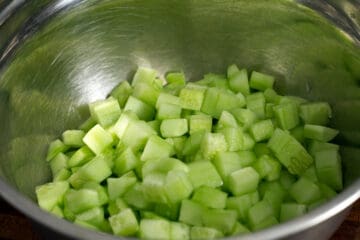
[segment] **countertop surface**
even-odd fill
[[[26,217],[17,211],[8,204],[0,199],[0,239],[5,240],[42,240],[41,236],[32,228],[31,223]],[[360,199],[354,205],[350,213],[340,227],[332,237],[331,240],[360,240]]]

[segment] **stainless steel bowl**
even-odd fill
[[[229,64],[235,63],[240,66],[270,73],[277,77],[276,88],[279,92],[330,102],[335,112],[331,124],[342,132],[336,140],[340,145],[344,167],[345,190],[332,200],[298,219],[252,234],[241,236],[242,239],[328,239],[345,217],[352,203],[360,197],[360,30],[360,3],[356,0],[318,1],[265,0],[249,1],[241,0],[109,0],[97,1],[63,0],[59,1],[43,0],[21,1],[0,1],[0,196],[28,216],[54,239],[117,239],[116,237],[84,229],[50,215],[37,207],[34,196],[34,187],[50,179],[50,171],[44,159],[48,142],[60,135],[63,130],[75,127],[88,116],[86,103],[105,97],[119,81],[129,78],[138,65],[154,67],[162,74],[169,70],[183,70],[189,80],[197,80],[206,72],[223,72]]]

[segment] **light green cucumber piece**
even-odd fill
[[[224,236],[224,234],[220,231],[214,228],[197,226],[195,226],[191,228],[190,233],[191,239],[196,240],[214,239],[218,239]]]
[[[275,81],[274,77],[266,74],[255,71],[253,71],[251,75],[250,81],[249,84],[251,88],[257,90],[261,91],[265,91],[266,89],[273,88],[273,85]]]
[[[248,211],[252,206],[260,200],[258,191],[253,191],[255,192],[248,193],[240,196],[232,197],[228,197],[226,201],[226,209],[232,209],[237,211],[237,217],[240,221],[245,222],[247,221],[247,217]]]
[[[255,123],[250,127],[249,131],[253,139],[257,142],[260,142],[269,139],[272,135],[274,131],[274,127],[272,122],[269,118],[268,120],[263,120]]]
[[[123,108],[128,98],[132,93],[133,90],[128,81],[122,81],[111,91],[110,95],[116,99],[117,99],[121,108]]]
[[[55,157],[61,152],[65,153],[69,148],[69,146],[65,145],[61,140],[57,139],[50,143],[48,150],[47,157],[46,156],[46,161],[50,161],[51,160]]]
[[[89,108],[91,116],[99,124],[104,128],[108,127],[115,123],[118,119],[119,118],[121,113],[121,109],[119,103],[116,98],[110,97],[104,100],[100,100],[89,104]]]
[[[130,96],[127,101],[124,108],[124,111],[128,111],[128,110],[133,112],[137,115],[139,119],[143,120],[148,121],[152,120],[155,114],[155,108],[150,105],[146,103],[135,97],[131,96]]]
[[[311,103],[307,103],[300,105],[299,115],[301,117],[305,124],[309,124],[320,125],[324,126],[327,125],[332,115],[331,108],[329,104],[325,102],[315,102]]]
[[[198,114],[196,115],[191,115],[189,118],[189,131],[190,135],[194,133],[195,132],[200,131],[211,132],[212,128],[212,120],[211,116],[203,114]]]
[[[240,169],[231,173],[228,178],[228,186],[230,190],[233,195],[237,196],[255,191],[257,188],[260,178],[259,174],[251,167],[246,167],[241,169]]]
[[[145,239],[169,239],[170,237],[170,233],[171,225],[169,221],[160,219],[142,219],[140,222],[139,234],[140,238]]]
[[[136,217],[132,209],[128,208],[122,210],[117,214],[110,217],[109,218],[109,222],[112,230],[115,235],[120,236],[133,236],[137,233],[139,229],[139,225]]]
[[[182,136],[188,132],[188,122],[187,120],[182,118],[177,118],[179,119],[166,119],[161,122],[160,129],[161,134],[164,138],[171,137],[178,137]]]
[[[67,181],[60,181],[56,182],[53,182],[47,183],[43,185],[37,186],[35,190],[38,204],[43,209],[49,211],[51,211],[55,206],[63,203],[64,196],[67,191],[68,191],[69,187],[69,185]]]
[[[215,167],[211,162],[207,161],[197,161],[199,162],[195,162],[188,164],[189,170],[188,175],[191,182],[195,189],[201,186],[217,187],[222,186],[223,182],[220,176]]]
[[[153,135],[148,140],[142,153],[140,157],[141,161],[146,161],[152,159],[156,159],[170,157],[170,155],[174,152],[173,147],[173,146],[159,136]]]
[[[331,140],[338,135],[339,131],[334,129],[318,125],[316,125],[306,124],[304,127],[304,137],[307,138],[316,140],[324,142],[327,142]]]
[[[114,200],[118,198],[123,196],[137,181],[137,177],[133,171],[131,171],[118,178],[107,178],[107,187],[109,198],[110,200]]]
[[[195,190],[195,191],[192,197],[192,200],[201,204],[209,208],[218,209],[224,209],[226,205],[227,193],[224,192],[218,189],[205,186],[202,186]]]
[[[81,130],[67,130],[62,134],[62,138],[65,145],[72,147],[80,147],[84,145],[84,144],[82,140],[85,135],[85,132]]]
[[[306,212],[306,205],[293,203],[285,203],[281,204],[280,218],[280,222],[284,222],[300,216],[305,214]]]
[[[110,133],[109,133],[105,130],[98,124],[91,129],[86,134],[83,139],[83,142],[97,155],[101,153],[113,143],[113,138]]]
[[[165,192],[167,197],[171,203],[177,203],[189,197],[193,191],[193,186],[188,176],[184,171],[178,170],[173,170],[169,172],[168,172],[166,176],[164,188],[165,188]]]
[[[176,119],[181,117],[181,114],[182,110],[181,106],[170,103],[161,103],[158,108],[156,115],[156,119],[162,120],[167,119]]]

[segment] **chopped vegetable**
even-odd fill
[[[111,92],[109,97],[89,104],[90,116],[79,128],[64,131],[61,138],[50,143],[46,157],[53,175],[53,181],[36,187],[37,202],[41,208],[55,215],[92,230],[107,232],[119,236],[153,239],[213,239],[233,235],[238,235],[260,230],[302,215],[332,198],[343,188],[341,160],[338,145],[329,142],[340,132],[326,126],[331,117],[330,104],[322,102],[308,102],[303,98],[291,96],[281,96],[274,89],[275,77],[254,71],[250,74],[246,69],[240,69],[234,64],[227,69],[227,76],[212,73],[206,74],[201,81],[187,83],[184,72],[173,72],[166,75],[167,86],[163,86],[155,70],[141,67],[136,72],[132,82],[123,81]]]

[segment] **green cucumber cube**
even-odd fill
[[[240,126],[243,127],[244,130],[248,129],[253,123],[255,123],[258,118],[256,114],[256,113],[249,109],[241,108],[237,108],[232,110],[231,111],[231,112],[236,119]]]
[[[193,187],[191,182],[188,176],[184,171],[178,170],[173,170],[169,172],[168,171],[165,181],[165,186],[164,184],[165,192],[167,197],[171,203],[176,203],[181,201],[189,197],[193,190]]]
[[[133,171],[131,171],[118,178],[108,178],[107,181],[107,187],[109,198],[110,200],[114,200],[118,198],[123,196],[127,191],[137,183],[137,178]]]
[[[146,122],[142,121],[131,121],[128,126],[123,135],[122,140],[124,144],[128,147],[129,147],[135,152],[139,151],[145,147],[147,141],[151,136],[156,135],[156,133]]]
[[[108,192],[107,194],[107,189],[103,186],[98,183],[94,182],[87,182],[81,187],[84,189],[88,189],[97,191],[99,199],[99,204],[102,205],[107,204],[109,201]]]
[[[217,187],[222,186],[223,182],[220,176],[215,167],[211,162],[207,161],[198,161],[200,162],[195,162],[188,164],[189,170],[188,174],[191,182],[195,189],[201,186]]]
[[[203,114],[199,114],[197,115],[191,115],[189,119],[189,131],[190,135],[194,133],[195,132],[200,131],[211,132],[212,128],[212,120],[211,116]]]
[[[182,119],[180,118],[178,119],[166,119],[161,122],[160,129],[161,135],[166,138],[167,137],[179,137],[187,133],[188,131],[188,123],[186,119]]]
[[[208,239],[206,240],[213,239],[218,239],[224,236],[224,234],[220,231],[214,228],[205,227],[197,226],[193,226],[190,231],[190,235],[191,239],[196,240],[203,240]]]
[[[72,213],[77,214],[83,212],[92,208],[100,206],[99,196],[97,192],[98,191],[87,189],[74,190],[70,189],[71,190],[67,191],[64,197],[64,204]]]
[[[61,140],[57,139],[50,143],[48,150],[47,157],[46,156],[46,161],[50,161],[51,160],[55,157],[61,152],[66,152],[69,148],[69,146],[65,145]]]
[[[173,103],[161,103],[156,114],[156,118],[160,120],[169,119],[176,119],[181,117],[181,114],[182,110],[181,106],[172,104]]]
[[[130,208],[125,208],[127,209],[122,210],[117,214],[110,217],[109,218],[110,225],[112,230],[115,235],[120,236],[135,236],[139,229],[139,225],[136,217],[134,213]]]
[[[178,84],[184,86],[186,82],[186,80],[185,76],[183,72],[171,72],[173,73],[169,73],[166,75],[166,79],[167,83],[172,84]]]
[[[219,119],[216,127],[218,128],[216,129],[231,128],[237,128],[239,127],[237,123],[236,119],[230,112],[226,111],[222,111],[222,112]]]
[[[69,178],[69,181],[71,185],[75,188],[79,188],[84,184],[89,181],[93,181],[99,183],[106,179],[108,177],[112,174],[112,172],[104,156],[100,155],[98,155],[90,161],[84,165]]]
[[[325,184],[319,183],[318,185],[322,194],[323,197],[328,200],[331,199],[337,195],[337,193],[331,188]]]
[[[180,203],[173,204],[157,203],[156,203],[154,208],[154,212],[165,219],[176,221],[178,221],[177,220],[179,216]]]
[[[183,223],[175,222],[171,222],[170,225],[170,240],[189,240],[190,238],[190,227],[187,225]]]
[[[118,119],[120,117],[121,111],[119,103],[116,98],[110,97],[108,99],[102,100],[97,101],[89,104],[90,113],[92,118],[95,119],[98,124],[105,128],[115,123]]]
[[[123,108],[128,98],[132,93],[133,90],[128,81],[121,81],[119,85],[114,88],[111,92],[110,95],[118,100],[120,107]]]
[[[273,210],[271,206],[267,201],[263,200],[256,203],[248,210],[248,220],[250,225],[252,229],[256,228],[257,225],[262,223],[264,221],[270,217],[273,217]]]
[[[146,161],[142,167],[141,172],[142,170],[142,176],[144,177],[149,174],[154,173],[160,173],[167,174],[169,171],[176,170],[187,172],[189,171],[189,169],[187,165],[181,161],[177,159],[173,158],[154,158],[147,161]]]
[[[69,187],[69,186],[68,182],[64,181],[59,181],[57,182],[51,182],[43,185],[37,186],[35,190],[37,198],[38,203],[41,208],[45,210],[50,211],[57,205],[63,203],[64,196],[67,191],[68,191]]]
[[[218,172],[222,178],[226,186],[227,184],[227,180],[229,175],[233,172],[242,168],[242,166],[239,154],[235,152],[219,152],[212,161]]]
[[[203,214],[203,222],[204,226],[214,228],[222,232],[226,235],[232,232],[233,229],[237,220],[237,213],[235,210],[215,209],[206,209]]]
[[[68,179],[71,175],[71,171],[67,169],[64,168],[60,170],[54,175],[53,176],[53,181],[55,182],[59,181],[63,181],[68,180]]]
[[[280,174],[280,176],[279,181],[282,187],[286,190],[288,190],[296,180],[295,176],[291,174],[287,171],[283,169]]]
[[[198,203],[187,199],[183,199],[181,203],[180,211],[179,216],[179,221],[184,223],[187,224],[197,226],[202,226],[203,224],[203,214],[206,209],[205,207]]]
[[[306,124],[304,127],[304,134],[305,138],[313,139],[316,140],[324,142],[327,142],[331,140],[338,135],[339,131],[334,129],[318,125],[316,125]]]
[[[203,79],[195,83],[201,84],[199,83],[206,83],[205,85],[209,86],[210,87],[215,87],[219,89],[229,89],[228,81],[227,80],[224,75],[211,73],[207,73],[209,74],[205,74]]]
[[[219,118],[222,111],[223,110],[220,111],[215,107],[218,101],[219,97],[219,89],[215,88],[209,88],[207,89],[206,89],[203,101],[201,108],[201,112],[202,112],[211,116],[215,118]]]
[[[240,221],[245,222],[247,221],[247,217],[248,211],[252,206],[260,200],[258,191],[255,191],[250,193],[239,196],[233,197],[228,197],[226,203],[226,209],[232,209],[237,211],[237,217]]]
[[[159,110],[160,105],[163,104],[170,104],[174,105],[181,106],[180,98],[171,94],[163,92],[162,91],[159,95],[159,96],[156,103],[156,109]]]
[[[205,133],[205,134],[200,147],[200,150],[205,158],[205,159],[209,160],[213,159],[218,152],[222,152],[227,151],[228,147],[228,145],[225,138],[223,134],[219,133]]]
[[[284,222],[289,220],[300,216],[305,214],[306,212],[306,205],[293,203],[283,203],[282,205],[281,203],[280,220],[282,222]]]
[[[200,85],[190,84],[188,83],[180,92],[179,96],[181,103],[181,107],[185,109],[194,110],[199,111],[200,110],[203,103],[206,87],[198,86]]]
[[[310,143],[308,145],[308,150],[310,154],[314,157],[316,153],[317,152],[325,150],[332,150],[339,151],[339,145],[338,145],[331,143],[327,143],[314,140],[310,140]]]
[[[107,210],[110,216],[116,215],[117,214],[121,211],[130,207],[128,205],[122,198],[117,198],[116,200],[112,201],[109,202]]]
[[[286,103],[278,105],[277,105],[273,107],[273,111],[277,122],[282,129],[287,130],[292,129],[298,125],[300,121],[299,122],[298,110],[297,105],[293,103]]]
[[[133,96],[144,102],[149,105],[154,106],[156,105],[156,102],[158,97],[160,93],[161,88],[155,84],[143,83],[139,83],[135,85],[134,86],[132,96]]]
[[[244,225],[239,222],[236,222],[234,228],[231,233],[231,235],[236,236],[234,235],[238,235],[250,233],[250,230]]]
[[[289,190],[290,195],[300,204],[309,204],[313,203],[321,198],[321,192],[319,186],[311,181],[304,177],[303,177],[293,184]]]
[[[144,188],[142,184],[138,183],[136,183],[130,190],[125,193],[123,198],[125,202],[126,203],[131,206],[137,209],[148,209],[152,207],[152,205],[147,199],[144,192]]]
[[[141,161],[147,161],[151,159],[156,159],[170,157],[170,156],[174,150],[173,151],[173,146],[159,136],[153,135],[148,140],[143,151],[143,152],[140,157]]]
[[[253,71],[251,75],[250,81],[249,83],[251,88],[257,90],[261,91],[265,91],[267,89],[272,88],[275,81],[274,77],[266,74],[254,71]]]
[[[83,139],[83,142],[97,155],[101,153],[113,143],[113,138],[110,133],[109,133],[105,130],[99,125],[97,124],[91,129],[86,134]]]
[[[155,84],[156,78],[158,74],[156,70],[150,68],[142,67],[138,67],[138,68],[133,78],[132,83],[131,81],[132,86],[134,86],[139,83]]]
[[[146,200],[150,202],[157,203],[167,203],[169,202],[167,198],[165,187],[166,174],[156,173],[151,173],[145,176],[144,175],[143,184],[143,190]]]
[[[342,175],[342,169],[340,156],[337,150],[324,150],[315,153],[315,161],[316,173],[318,177],[320,182],[324,183],[332,188],[337,191],[338,191],[342,190],[343,186]]]
[[[141,239],[169,239],[170,237],[170,233],[171,225],[169,221],[158,219],[142,219],[140,222],[139,234]]]
[[[252,165],[257,159],[255,153],[252,151],[248,151],[244,150],[246,151],[238,151],[237,153],[239,156],[239,161],[242,168],[247,167]]]
[[[88,119],[79,126],[79,129],[85,132],[88,132],[91,128],[97,124],[96,120],[90,116]]]
[[[89,147],[85,146],[83,146],[74,153],[69,160],[67,164],[68,167],[71,168],[81,166],[91,160],[94,156],[93,152],[91,151]]]
[[[225,128],[218,130],[218,133],[222,133],[224,136],[228,147],[227,150],[230,151],[237,151],[244,148],[244,134],[241,128],[232,128],[229,127]]]
[[[115,173],[119,176],[121,176],[125,173],[131,170],[133,170],[140,164],[140,160],[135,154],[132,150],[131,148],[127,147],[114,161],[115,161],[115,163],[113,171]]]
[[[243,133],[243,138],[242,143],[243,141],[242,147],[240,149],[241,151],[245,151],[253,149],[254,145],[255,147],[255,142],[251,136],[247,133]]]
[[[279,162],[273,158],[267,155],[262,155],[253,165],[254,169],[258,172],[261,178],[265,178],[267,181],[271,181],[276,180],[280,178],[281,166]]]
[[[254,231],[256,231],[271,227],[272,226],[279,224],[278,220],[273,216],[271,216],[265,219],[261,222],[253,226],[252,229]]]
[[[269,118],[268,120],[263,120],[255,123],[250,127],[249,131],[254,140],[257,142],[263,141],[269,139],[272,135],[274,131],[274,127],[272,122]]]
[[[177,137],[171,138],[173,143],[173,148],[174,146],[175,153],[178,158],[182,158],[183,156],[183,151],[187,138],[186,136],[180,136],[182,137]]]
[[[155,110],[154,107],[146,103],[135,97],[131,96],[130,96],[127,101],[124,108],[124,111],[131,111],[135,113],[138,117],[139,119],[143,120],[148,121],[152,120],[155,114]]]
[[[232,194],[236,196],[237,196],[255,191],[257,188],[260,178],[259,174],[251,167],[245,167],[245,168],[237,170],[237,171],[231,173],[228,178],[228,182],[229,188]]]
[[[265,117],[265,98],[263,93],[261,92],[256,92],[258,93],[253,93],[251,94],[246,97],[246,101],[247,109],[248,109],[254,112],[259,119],[264,119]]]
[[[316,172],[315,167],[316,166],[312,165],[301,175],[301,177],[305,177],[313,182],[317,183],[319,182]]]
[[[229,86],[231,90],[237,93],[239,93],[239,92],[246,96],[250,94],[250,90],[249,85],[247,70],[246,69],[242,69],[242,70],[235,72],[232,76],[228,76],[229,80]]]
[[[300,175],[313,163],[313,159],[302,145],[294,138],[288,133],[284,131],[276,128],[273,135],[268,142],[268,146],[272,151],[278,160],[288,169],[290,173]]]
[[[123,136],[130,123],[130,122],[138,120],[138,118],[136,114],[135,114],[131,111],[126,111],[122,113],[117,121],[108,131],[114,134],[120,139],[122,139]]]
[[[302,104],[300,107],[299,114],[305,124],[309,124],[320,125],[324,126],[327,125],[332,115],[331,108],[329,104],[325,102],[312,102],[314,103],[310,103]]]
[[[194,133],[186,140],[183,150],[182,154],[186,156],[195,155],[198,150],[199,149],[205,135],[205,132],[203,131],[199,131]]]
[[[267,88],[264,92],[264,96],[267,103],[278,104],[279,104],[282,98],[282,96],[278,95],[275,90],[274,90],[271,88]]]
[[[104,215],[104,209],[101,207],[95,207],[80,213],[76,215],[75,221],[79,221],[87,223],[99,228],[104,220],[105,220]]]
[[[81,130],[67,130],[62,134],[62,138],[65,145],[72,147],[80,147],[84,145],[84,144],[82,140],[85,135],[85,132]]]
[[[57,156],[50,161],[50,166],[53,176],[55,176],[58,172],[67,167],[67,163],[69,158],[64,153],[60,152],[60,153],[56,155]]]
[[[228,66],[227,71],[227,78],[229,79],[235,75],[239,70],[239,69],[236,64],[231,64],[233,65]]]
[[[192,200],[201,204],[209,208],[218,209],[224,209],[226,205],[227,193],[217,189],[205,186],[202,186],[195,190],[195,191],[192,197]]]
[[[226,110],[228,111],[232,109],[237,108],[244,107],[246,104],[245,98],[243,94],[241,93],[234,94],[233,92],[226,90],[223,90],[219,91],[218,101],[216,103],[216,117],[219,118],[222,112],[222,111]]]

